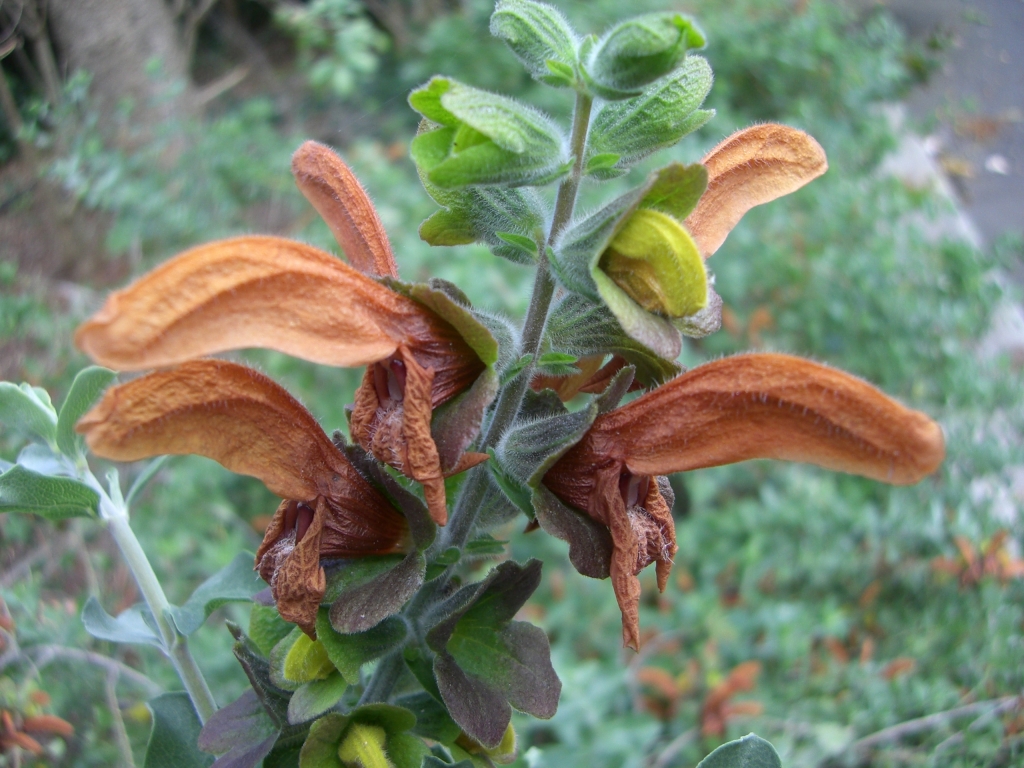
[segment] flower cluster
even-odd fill
[[[624,645],[640,647],[640,573],[652,563],[664,590],[678,549],[668,474],[762,458],[805,462],[894,484],[915,483],[939,467],[945,451],[940,426],[852,375],[786,354],[739,354],[683,371],[677,362],[684,339],[717,331],[724,307],[706,263],[749,209],[795,191],[827,171],[824,149],[810,135],[785,125],[763,124],[736,132],[695,164],[670,164],[592,214],[573,215],[580,182],[609,180],[708,121],[714,112],[698,109],[711,86],[710,66],[691,51],[705,42],[694,22],[676,13],[648,14],[615,26],[603,37],[578,37],[555,9],[530,0],[501,0],[491,26],[539,81],[575,92],[577,112],[569,135],[538,111],[446,78],[435,78],[409,96],[423,120],[410,149],[426,190],[441,206],[419,230],[435,246],[483,241],[497,255],[536,268],[534,295],[522,331],[472,306],[460,289],[443,281],[404,284],[382,223],[362,186],[338,155],[311,141],[294,153],[292,170],[298,187],[327,223],[348,261],[294,240],[267,236],[237,237],[189,249],[116,293],[77,332],[76,343],[97,362],[121,371],[152,371],[113,388],[76,425],[94,454],[123,462],[164,454],[200,454],[259,480],[281,500],[254,559],[282,618],[298,626],[264,657],[241,638],[235,648],[260,700],[242,697],[222,719],[250,717],[260,707],[278,725],[256,761],[267,755],[285,726],[306,724],[303,764],[420,766],[425,734],[455,755],[514,756],[511,709],[552,717],[560,689],[543,631],[514,618],[540,581],[540,563],[503,562],[476,583],[459,584],[455,571],[469,551],[498,554],[484,527],[521,510],[544,530],[568,542],[570,562],[584,575],[610,579],[621,613]],[[323,365],[366,368],[348,415],[352,444],[329,438],[311,413],[276,383],[251,368],[209,356],[254,346],[275,350]],[[405,671],[421,685],[440,731],[414,735],[411,712],[383,703]],[[355,707],[338,707],[364,662],[382,659]],[[560,179],[554,207],[527,189]],[[216,752],[233,746],[211,734],[204,743]],[[445,479],[470,471],[458,485]]]

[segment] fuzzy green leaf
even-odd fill
[[[90,597],[83,608],[81,619],[86,630],[90,635],[98,639],[117,643],[136,644],[148,644],[162,649],[165,645],[157,632],[151,615],[148,608],[142,604],[137,604],[123,611],[116,618],[108,614],[95,597]]]
[[[537,521],[545,532],[567,542],[569,546],[569,559],[574,568],[583,575],[601,580],[609,576],[613,545],[609,529],[588,516],[570,508],[542,484],[534,489],[532,501]]]
[[[0,383],[0,422],[10,429],[27,432],[40,437],[50,445],[56,445],[57,414],[46,391],[24,383],[19,386],[5,381]]]
[[[422,552],[414,551],[389,568],[363,581],[334,577],[328,571],[328,593],[332,602],[330,610],[330,624],[341,634],[356,634],[370,629],[399,611],[424,583],[426,568],[426,562]],[[344,567],[339,569],[343,574],[369,558],[353,561],[344,561]],[[393,564],[395,559],[389,558]]]
[[[214,757],[199,750],[196,743],[203,727],[187,694],[183,692],[163,694],[147,702],[153,723],[144,761],[144,768],[205,768],[213,763]]]
[[[680,68],[667,77],[656,81],[639,96],[628,100],[607,103],[594,117],[588,140],[588,173],[592,173],[591,166],[601,158],[619,155],[615,162],[601,164],[595,171],[601,172],[614,167],[616,173],[621,173],[658,150],[675,144],[686,135],[707,121],[713,113],[703,112],[699,120],[691,118],[710,90],[713,78],[712,71],[706,60],[698,56],[689,56],[684,59]]]
[[[323,645],[330,660],[349,684],[356,685],[360,682],[359,671],[362,665],[381,657],[398,647],[405,640],[407,632],[405,624],[401,619],[394,617],[388,618],[369,630],[356,634],[340,634],[331,626],[328,611],[322,608],[318,614],[316,623],[317,637]]]
[[[11,512],[26,514],[35,514],[53,521],[74,517],[94,517],[98,515],[99,495],[86,485],[74,479],[44,475],[16,464],[0,476],[0,513]]]
[[[781,768],[781,761],[774,747],[767,741],[751,733],[741,738],[722,745],[709,754],[698,764],[697,768]]]
[[[93,366],[82,370],[77,374],[61,407],[56,426],[56,439],[58,447],[65,455],[72,456],[82,454],[84,443],[83,438],[74,432],[74,425],[89,409],[99,396],[111,383],[116,377],[116,372],[101,367]]]
[[[218,607],[230,602],[249,602],[254,595],[265,587],[258,574],[253,571],[253,555],[243,552],[236,555],[230,563],[201,584],[193,593],[182,607],[172,607],[171,616],[179,631],[187,636],[195,632]]]
[[[660,12],[633,17],[614,26],[594,47],[587,65],[587,72],[604,90],[599,94],[606,98],[613,96],[606,91],[611,90],[624,95],[641,88],[673,71],[685,56],[687,50],[704,47],[704,35],[692,20],[674,12]]]
[[[436,77],[410,95],[410,105],[435,125],[424,125],[409,149],[419,171],[432,184],[445,189],[477,185],[517,186],[547,183],[568,172],[570,166],[560,129],[546,116],[509,98],[470,87],[448,78]]]
[[[335,706],[347,690],[349,685],[348,681],[337,671],[322,679],[313,680],[303,684],[296,690],[289,701],[287,713],[289,723],[294,725],[307,722],[317,717]]]
[[[503,40],[535,79],[550,83],[549,79],[553,73],[564,78],[566,68],[571,77],[575,63],[576,37],[565,17],[552,6],[527,0],[499,0],[490,21],[490,34]],[[571,78],[565,85],[572,85]]]

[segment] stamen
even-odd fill
[[[298,503],[291,500],[286,508],[284,517],[283,534],[285,535],[296,527],[297,514],[298,508]]]
[[[619,483],[620,493],[627,509],[638,506],[642,507],[648,495],[650,480],[650,476],[640,475],[633,475],[629,470],[624,468],[620,474]]]
[[[389,377],[387,368],[383,365],[379,363],[375,363],[372,367],[374,379],[374,386],[379,403],[385,407],[390,403],[390,396],[388,382]]]
[[[404,392],[407,373],[405,363],[401,360],[394,357],[390,359],[389,366],[388,385],[389,393],[394,401],[400,401],[404,399]]]
[[[297,510],[296,515],[296,534],[295,543],[298,544],[308,530],[313,520],[314,515],[314,511],[311,507],[304,503],[298,503],[296,506]]]

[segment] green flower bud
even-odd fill
[[[477,185],[521,186],[548,183],[567,172],[572,165],[566,154],[566,143],[558,127],[546,116],[509,98],[470,87],[451,79],[436,77],[410,95],[409,103],[426,118],[411,146],[411,154],[421,173],[429,182],[442,189]]]
[[[677,13],[665,12],[644,15],[627,20],[615,26],[593,47],[587,69],[601,95],[606,98],[624,98],[674,70],[684,58],[688,49],[702,48],[705,43],[704,35],[692,21]],[[618,97],[609,91],[619,91]]]
[[[692,315],[704,307],[708,300],[707,276],[704,265],[696,246],[682,225],[668,215],[652,209],[638,209],[628,220],[601,256],[599,268],[631,298],[647,311],[673,318],[680,318]]]
[[[557,87],[571,87],[575,82],[576,47],[576,36],[563,15],[556,9],[548,5],[527,0],[500,0],[491,18],[490,27],[491,34],[502,39],[535,79]]]
[[[389,761],[385,751],[386,731],[379,726],[360,723],[353,723],[348,729],[338,749],[338,756],[345,768],[394,768],[393,764]]]
[[[328,657],[326,649],[320,641],[311,640],[306,634],[300,634],[285,657],[283,668],[283,675],[287,680],[301,684],[328,677],[336,669]]]

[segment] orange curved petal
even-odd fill
[[[233,472],[257,477],[274,493],[286,499],[311,500],[320,495],[336,498],[340,493],[355,495],[358,502],[360,490],[372,489],[331,442],[312,415],[279,385],[251,368],[224,361],[207,359],[188,362],[172,369],[149,374],[108,390],[101,401],[80,420],[75,429],[84,435],[91,450],[99,456],[120,461],[132,461],[164,454],[199,454],[215,460]]]
[[[804,359],[778,354],[750,354],[725,358],[696,368],[624,406],[598,418],[586,437],[571,452],[590,452],[598,459],[620,458],[634,474],[660,475],[760,458],[802,461],[899,485],[915,483],[938,468],[945,453],[942,429],[925,414],[906,408],[871,385],[849,374]]]
[[[397,265],[384,228],[369,197],[356,177],[340,157],[328,147],[313,141],[306,141],[292,156],[292,172],[299,189],[328,225],[352,265],[361,272],[377,276],[398,277]]]
[[[426,308],[374,281],[330,254],[292,240],[266,236],[250,236],[209,243],[180,254],[109,297],[102,309],[76,331],[76,344],[98,363],[120,370],[141,370],[170,365],[221,351],[251,347],[275,349],[317,363],[352,367],[383,359],[396,351],[398,341],[437,321]]]
[[[817,141],[803,131],[779,124],[761,124],[736,132],[710,151],[701,161],[708,171],[708,187],[695,209],[685,221],[686,228],[695,241],[702,256],[706,259],[720,247],[731,230],[751,208],[795,191],[827,170],[827,161],[824,151]]]

